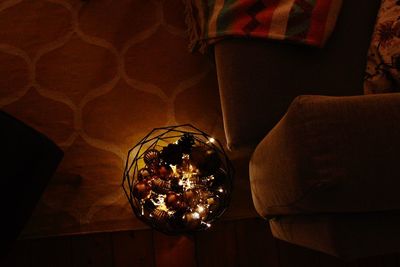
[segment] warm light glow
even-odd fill
[[[212,225],[209,223],[201,222],[202,225],[206,225],[207,228],[210,228]]]
[[[200,214],[197,212],[193,212],[193,218],[196,219],[200,219]]]
[[[200,213],[204,212],[205,208],[204,210],[204,207],[199,205],[198,207],[197,205],[197,212]]]
[[[175,177],[178,176],[177,170],[177,166],[175,165],[170,164],[170,166]]]
[[[168,212],[169,214],[173,214],[173,212],[171,213],[167,206],[165,202],[166,196],[165,194],[160,194],[154,199],[150,199],[152,203],[156,206],[158,210],[162,210]]]
[[[197,168],[190,164],[187,167],[182,169],[182,176],[181,178],[183,189],[186,191],[194,188],[196,184],[194,181],[198,174],[198,172]]]
[[[204,178],[202,178],[208,182],[213,181],[215,179],[213,175],[209,175],[211,176],[208,176]]]
[[[131,197],[129,201],[135,200],[133,208],[137,216],[141,215],[149,225],[158,227],[168,232],[204,229],[211,227],[210,222],[223,212],[226,204],[224,201],[230,192],[230,188],[225,178],[229,173],[224,172],[229,165],[224,160],[219,158],[221,153],[225,156],[220,150],[220,142],[207,134],[176,131],[177,136],[173,136],[161,134],[151,139],[147,137],[132,149],[139,149],[132,163],[125,171],[124,181],[132,177],[132,185],[128,182]],[[149,148],[147,143],[155,138],[158,138]],[[132,157],[130,149],[128,160]],[[165,128],[168,133],[170,128]]]

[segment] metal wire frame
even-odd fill
[[[223,170],[225,171],[228,178],[227,193],[219,207],[210,220],[206,220],[210,223],[221,217],[226,210],[230,202],[233,183],[234,169],[220,141],[211,137],[210,135],[190,124],[182,124],[184,125],[179,125],[155,128],[145,136],[134,146],[128,151],[122,183],[122,187],[134,213],[140,219],[147,224],[158,230],[167,234],[179,234],[183,231],[177,231],[171,232],[159,227],[146,218],[139,212],[140,208],[140,204],[137,199],[133,196],[133,188],[138,178],[138,172],[140,169],[140,163],[143,162],[143,157],[147,150],[154,149],[161,150],[169,144],[178,140],[185,134],[191,134],[193,137],[196,143],[210,148],[216,152],[221,160]]]

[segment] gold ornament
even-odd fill
[[[143,199],[147,198],[150,194],[151,193],[151,189],[147,182],[142,181],[138,183],[134,186],[134,188],[133,193],[136,198]]]
[[[150,149],[146,151],[144,155],[144,161],[147,166],[155,165],[159,163],[159,159],[160,153],[158,150],[154,149]]]
[[[157,223],[162,224],[166,222],[168,220],[169,216],[167,211],[159,209],[155,209],[150,215],[151,218]]]
[[[150,176],[150,172],[147,168],[143,168],[139,170],[138,173],[138,180],[141,181],[144,179],[146,179]]]
[[[151,181],[152,187],[152,188],[155,192],[164,194],[169,192],[171,189],[171,183],[170,181],[166,181],[162,179],[157,176],[153,176]]]
[[[167,166],[161,166],[158,170],[159,176],[164,179],[166,179],[170,178],[171,172],[171,167]]]

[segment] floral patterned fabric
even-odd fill
[[[382,0],[381,6],[378,15],[377,21],[369,50],[364,86],[364,94],[395,92],[400,92],[400,0]]]

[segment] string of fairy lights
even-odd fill
[[[128,166],[125,171],[124,188],[130,201],[136,215],[144,221],[159,230],[169,233],[176,233],[210,228],[212,222],[222,214],[228,205],[232,181],[231,180],[232,171],[230,163],[218,141],[202,132],[197,133],[178,131],[179,139],[171,143],[166,143],[161,147],[157,141],[143,151],[136,151],[136,156]],[[144,138],[139,146],[139,150],[144,148],[143,144],[152,139]],[[160,140],[168,139],[161,134]],[[171,132],[171,127],[165,130]]]

